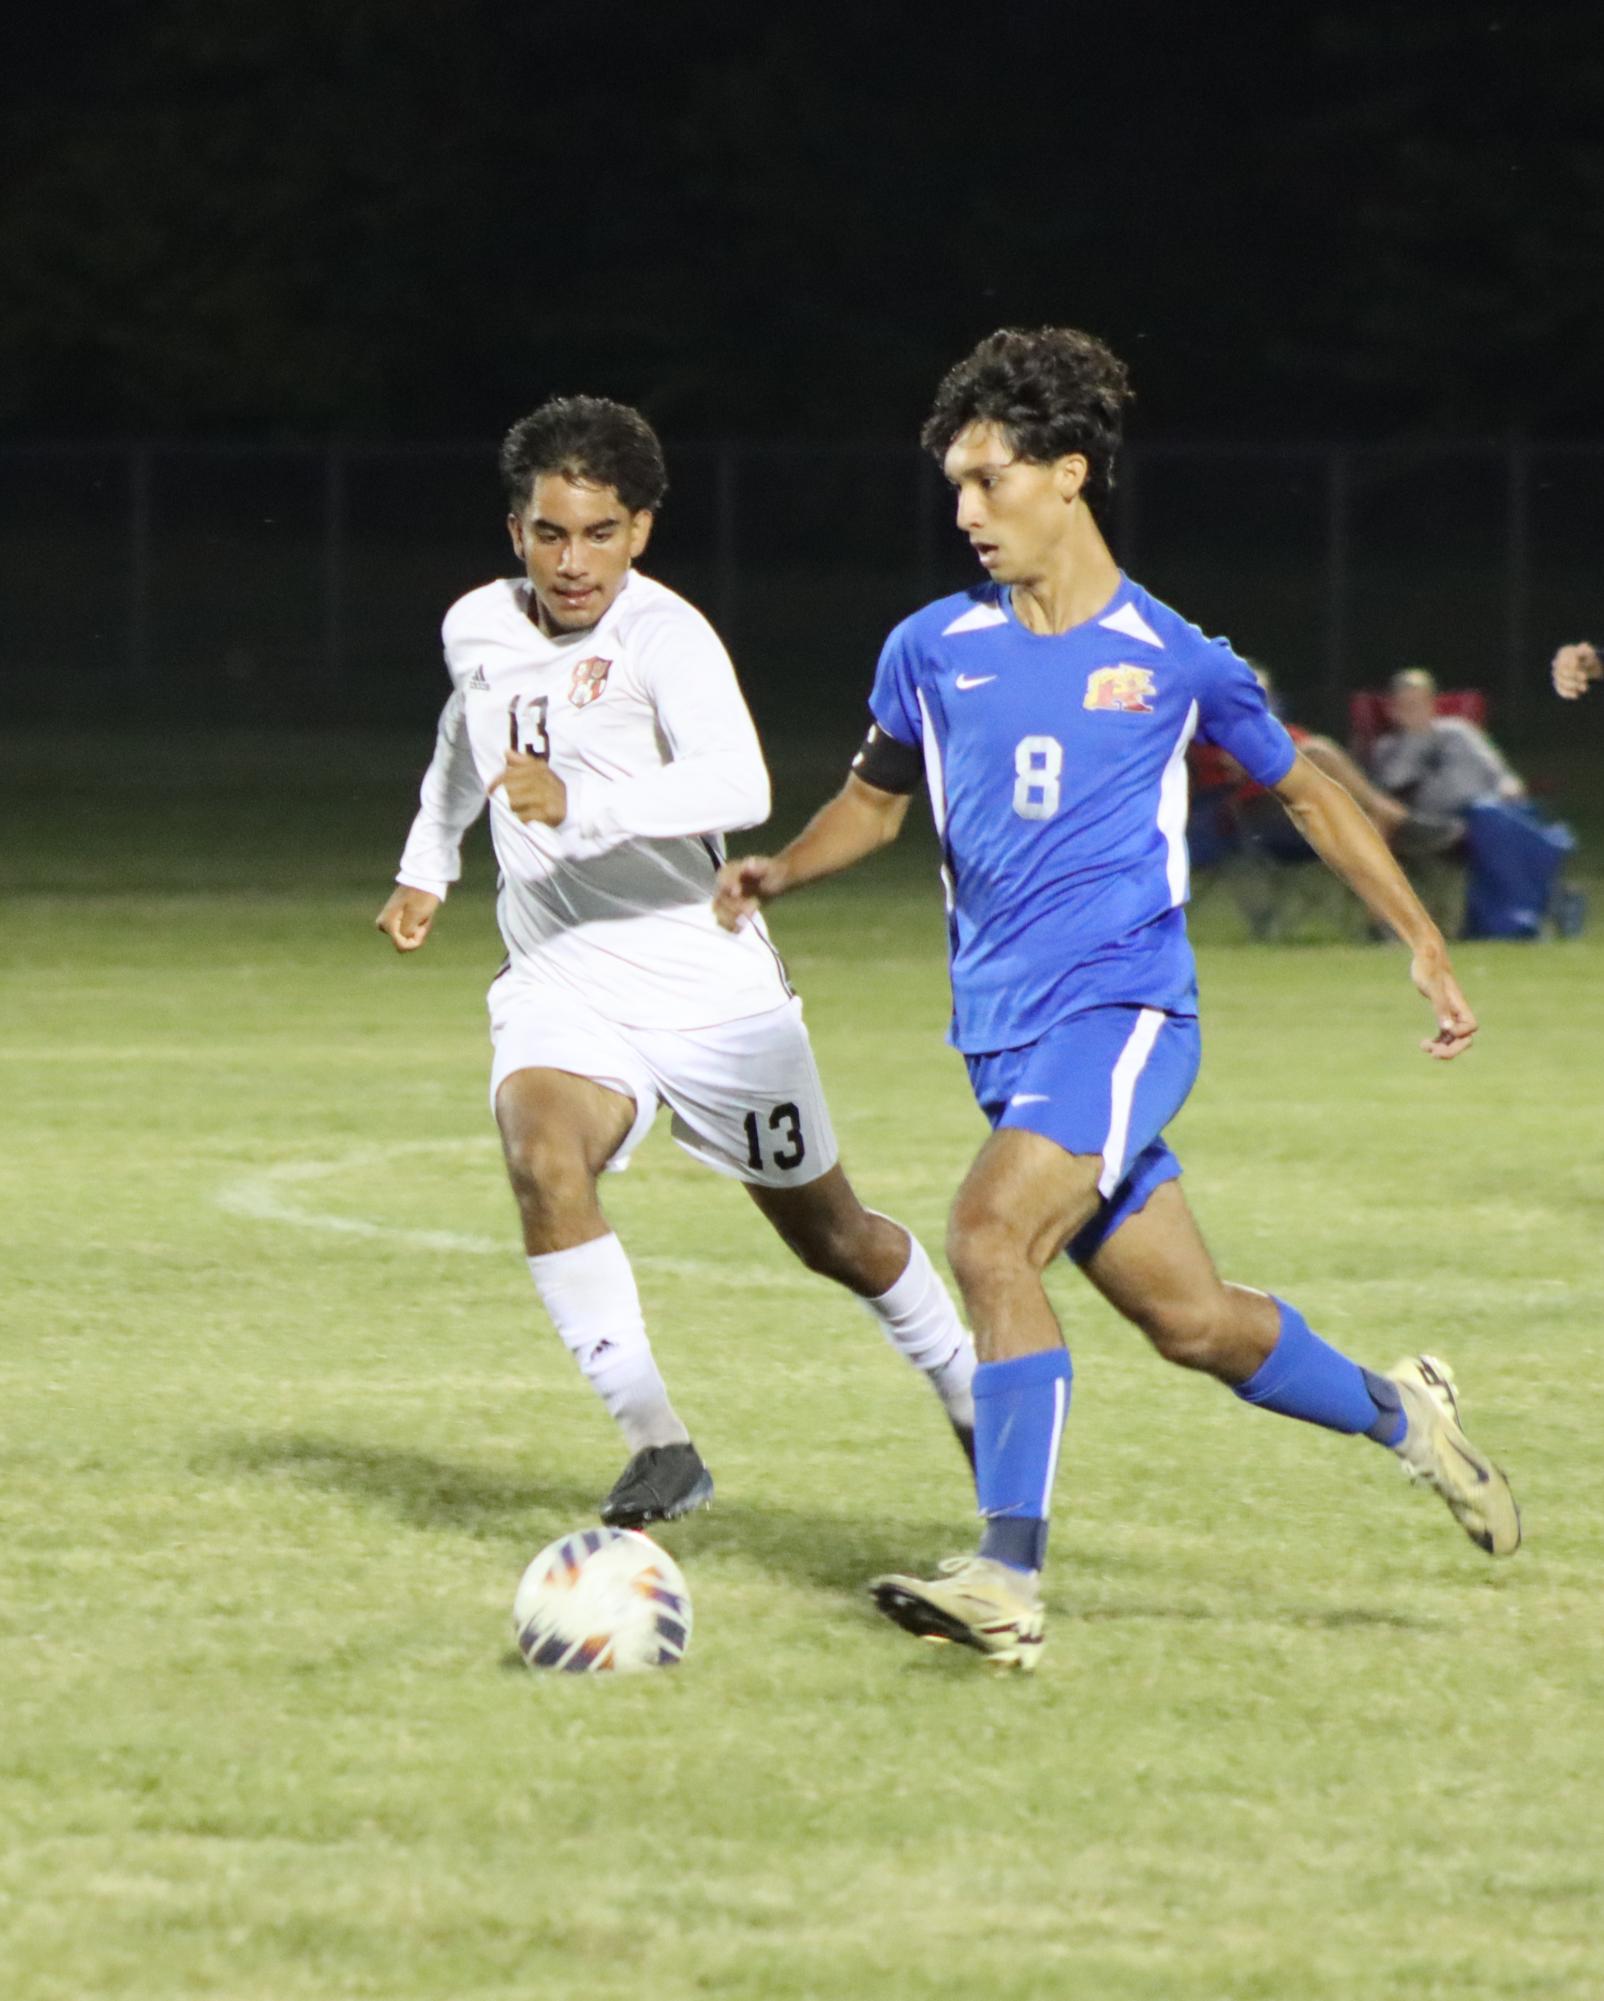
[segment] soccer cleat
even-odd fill
[[[877,1609],[903,1629],[933,1642],[962,1644],[984,1654],[995,1666],[1030,1672],[1036,1665],[1043,1639],[1043,1613],[1035,1576],[988,1558],[971,1556],[946,1559],[940,1566],[941,1576],[931,1581],[894,1573],[871,1580],[870,1587]]]
[[[1468,1536],[1489,1555],[1508,1556],[1518,1549],[1521,1539],[1520,1513],[1504,1473],[1466,1437],[1459,1424],[1459,1408],[1452,1371],[1439,1359],[1423,1355],[1401,1359],[1386,1375],[1398,1389],[1408,1427],[1404,1439],[1394,1448],[1411,1480],[1431,1486],[1440,1494]]]
[[[598,1510],[603,1523],[618,1528],[640,1528],[650,1523],[674,1520],[711,1502],[715,1488],[712,1477],[693,1445],[687,1442],[644,1448],[633,1456]]]

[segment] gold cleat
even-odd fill
[[[934,1643],[955,1643],[978,1651],[997,1667],[1033,1672],[1042,1647],[1044,1615],[1035,1575],[978,1555],[948,1559],[940,1565],[941,1576],[931,1581],[894,1573],[871,1580],[870,1589],[878,1610],[905,1630]]]
[[[1423,1355],[1401,1359],[1386,1375],[1399,1391],[1407,1426],[1405,1437],[1395,1450],[1411,1479],[1436,1489],[1470,1539],[1491,1556],[1511,1556],[1521,1544],[1520,1514],[1506,1477],[1468,1438],[1459,1425],[1459,1408],[1452,1369],[1434,1357]]]

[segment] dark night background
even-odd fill
[[[1267,434],[1456,429],[1604,430],[1604,29],[1596,7],[1423,5],[1233,10],[1166,6],[999,8],[989,17],[902,7],[752,11],[729,6],[510,7],[469,0],[292,0],[271,8],[205,0],[114,1],[7,29],[0,395],[12,435],[270,433],[402,436],[489,433],[551,383],[587,382],[639,400],[672,433],[906,437],[940,368],[996,322],[1066,319],[1094,327],[1132,359],[1151,430]]]
[[[337,494],[356,541],[388,501],[411,520],[438,509],[436,542],[477,514],[473,554],[429,574],[418,688],[438,692],[431,656],[437,601],[498,564],[499,503],[487,478],[429,480],[427,505],[397,493],[359,454],[391,443],[489,445],[513,416],[555,390],[593,390],[640,402],[670,442],[680,518],[664,517],[663,572],[711,592],[760,666],[775,624],[796,616],[735,576],[761,581],[762,551],[714,548],[716,467],[696,447],[740,440],[754,449],[738,505],[743,528],[782,486],[795,516],[793,545],[870,568],[883,517],[849,476],[804,505],[787,450],[836,441],[909,448],[944,366],[996,324],[1062,320],[1092,328],[1132,366],[1134,443],[1339,441],[1399,453],[1419,478],[1393,496],[1396,531],[1426,532],[1421,560],[1438,561],[1445,602],[1477,564],[1508,565],[1510,506],[1430,553],[1438,499],[1451,515],[1485,472],[1472,460],[1433,459],[1452,440],[1604,441],[1604,27],[1595,6],[539,7],[484,0],[106,0],[94,13],[13,17],[1,45],[0,466],[13,666],[36,667],[44,648],[37,578],[96,556],[115,573],[132,494],[144,631],[104,619],[60,643],[118,653],[125,694],[158,711],[164,680],[194,690],[212,666],[165,604],[206,564],[239,560],[242,576],[298,537],[314,567],[329,554],[327,467],[258,509],[262,535],[228,525],[229,492],[243,481],[293,484],[289,459],[216,456],[225,442],[349,448],[371,477]],[[1397,660],[1349,661],[1304,632],[1347,582],[1330,585],[1331,550],[1281,565],[1302,606],[1279,621],[1268,585],[1238,603],[1204,542],[1228,471],[1174,485],[1143,513],[1143,571],[1251,644],[1261,621],[1282,647],[1292,682],[1329,692]],[[1519,533],[1552,530],[1506,601],[1466,618],[1505,635],[1486,657],[1546,658],[1553,621],[1583,614],[1603,459],[1539,480]],[[362,581],[259,582],[264,629],[244,623],[223,644],[242,718],[280,714],[271,687],[312,684],[308,661],[340,621],[362,625]],[[1319,510],[1327,473],[1312,465],[1219,518],[1225,540],[1267,548],[1254,522]],[[864,678],[868,628],[946,580],[926,552],[869,620],[846,672]],[[160,441],[169,458],[129,474],[118,441]],[[273,620],[303,588],[303,641],[274,636]],[[1528,570],[1553,556],[1552,616]]]

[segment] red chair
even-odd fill
[[[1346,937],[1364,917],[1363,908],[1317,862],[1316,854],[1295,831],[1279,803],[1215,745],[1194,741],[1188,752],[1191,798],[1187,837],[1192,867],[1192,898],[1198,903],[1214,883],[1225,885],[1253,939],[1266,940],[1294,937],[1317,919],[1321,930]],[[1309,731],[1288,725],[1296,743],[1308,739]],[[1338,891],[1334,906],[1329,891]]]
[[[1361,763],[1367,763],[1376,740],[1390,728],[1387,690],[1372,689],[1353,692],[1349,698],[1350,749]],[[1437,715],[1460,717],[1485,730],[1487,724],[1488,702],[1485,693],[1478,689],[1438,690],[1435,701]]]

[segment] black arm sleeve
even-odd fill
[[[851,769],[863,782],[885,792],[906,795],[916,791],[924,774],[924,764],[922,752],[888,735],[875,723],[851,763]]]

